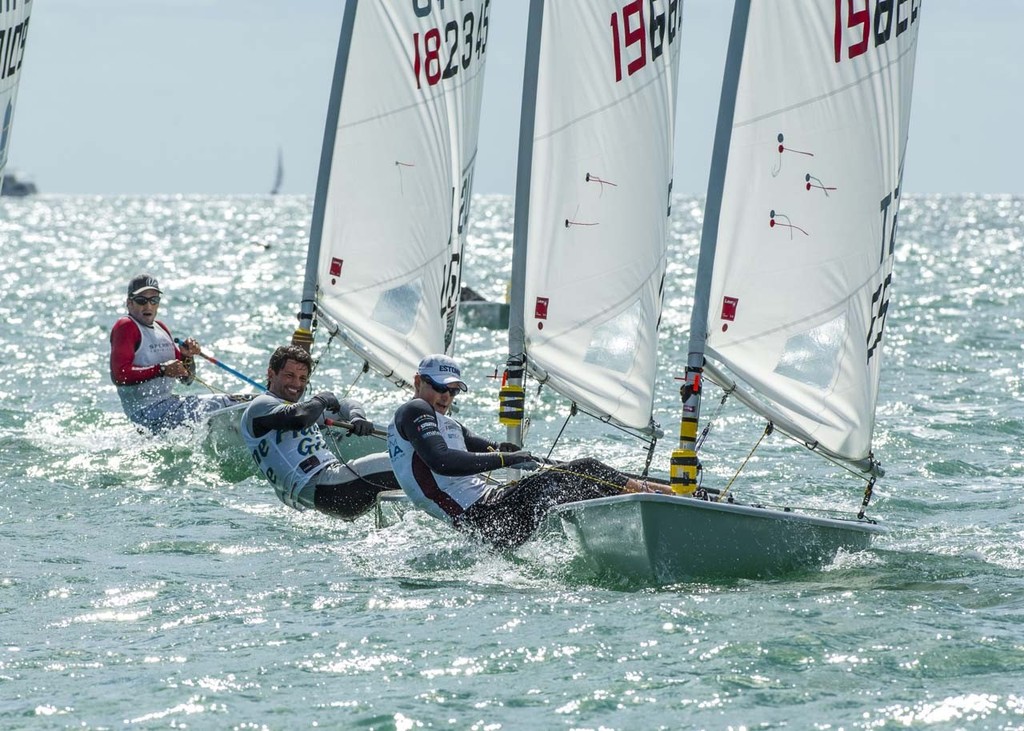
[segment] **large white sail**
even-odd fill
[[[591,413],[632,428],[647,429],[652,426],[652,406],[672,182],[673,136],[682,10],[682,0],[534,0],[531,5],[531,28],[524,93],[510,324],[510,354],[525,352],[533,374]]]
[[[718,220],[718,231],[706,320],[706,352],[761,397],[765,414],[799,437],[842,459],[868,464],[886,319],[889,307],[902,167],[907,141],[916,48],[921,15],[921,1],[849,3],[836,0],[750,2]],[[709,190],[709,209],[715,205],[713,185]]]
[[[451,351],[460,289],[461,267],[478,133],[491,0],[349,0],[346,6],[314,210],[303,312],[308,318],[314,297],[318,308],[338,324],[345,343],[380,372],[398,382],[410,382],[419,360],[428,352]]]
[[[0,182],[7,162],[17,93],[24,56],[32,5],[32,0],[17,0],[0,4],[0,124]]]

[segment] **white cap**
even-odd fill
[[[431,382],[440,386],[458,386],[464,393],[469,388],[461,378],[461,370],[455,359],[443,354],[435,354],[425,357],[419,364],[417,373]]]

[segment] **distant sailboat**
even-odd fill
[[[14,4],[8,2],[0,7],[0,124],[0,181],[7,162],[16,98],[25,49],[31,8],[28,3]],[[14,186],[11,190],[13,195]]]
[[[283,170],[283,152],[279,146],[278,153],[276,170],[274,180],[270,194],[275,195],[279,194],[283,180],[284,171]]]

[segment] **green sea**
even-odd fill
[[[651,588],[597,576],[561,535],[547,534],[511,556],[492,553],[419,513],[378,530],[370,516],[351,523],[286,509],[244,461],[215,453],[203,428],[146,437],[126,421],[108,374],[108,330],[123,310],[126,281],[139,270],[154,273],[166,291],[160,315],[178,337],[195,336],[210,354],[253,378],[262,379],[270,349],[287,341],[296,321],[311,210],[309,197],[42,197],[0,201],[0,729],[823,729],[1024,729],[1024,198],[1008,196],[911,196],[903,201],[874,450],[886,471],[868,511],[890,529],[868,552],[841,555],[825,569],[766,580],[732,580]],[[768,439],[732,486],[745,499],[857,511],[863,484],[783,439]],[[703,199],[675,199],[657,417],[669,436],[679,429],[678,381],[682,374]],[[463,282],[491,299],[504,299],[511,254],[512,200],[502,195],[476,197]],[[458,417],[477,433],[499,436],[495,372],[503,367],[507,341],[501,331],[463,327],[456,343],[472,391],[460,398]],[[323,355],[313,386],[360,398],[382,425],[406,396],[370,374],[336,342]],[[764,427],[740,406],[726,403],[702,453],[708,479],[729,479]],[[578,416],[565,428],[560,456],[591,454],[624,469],[640,469],[645,455],[630,437]],[[547,444],[563,427],[567,410],[550,393],[532,393],[532,443]],[[195,393],[249,388],[210,363],[201,363]],[[666,472],[671,439],[658,445],[653,470]]]

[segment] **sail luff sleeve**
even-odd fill
[[[317,274],[328,190],[330,183],[332,163],[339,120],[341,103],[356,16],[359,4],[358,0],[350,0],[345,5],[327,114],[312,218],[299,317],[299,326],[293,338],[305,339],[308,346],[312,343],[312,323],[318,278]]]

